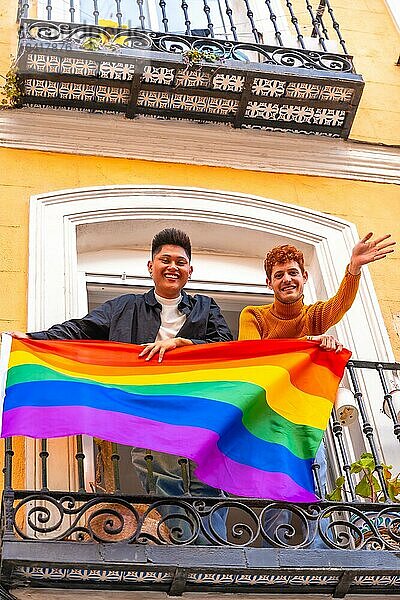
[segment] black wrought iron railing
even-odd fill
[[[165,34],[180,35],[238,42],[277,46],[283,48],[295,48],[319,51],[326,53],[347,53],[346,43],[330,0],[150,0],[81,0],[34,2],[30,0],[19,0],[19,18],[68,24],[80,24],[96,32],[98,28],[117,27],[129,30],[136,29],[146,32],[157,32]],[[56,32],[49,30],[49,40]]]
[[[157,495],[153,470],[153,453],[149,450],[142,452],[142,487],[135,475],[135,468],[126,447],[95,440],[86,453],[87,441],[80,436],[75,438],[75,451],[69,469],[67,460],[53,462],[51,446],[54,440],[41,440],[37,445],[37,458],[27,455],[36,470],[36,489],[21,489],[13,485],[13,442],[11,438],[5,440],[4,489],[2,511],[4,540],[124,542],[130,544],[239,546],[294,548],[400,550],[400,484],[395,463],[399,463],[400,411],[400,363],[382,363],[353,360],[349,362],[325,441],[328,452],[328,477],[322,473],[323,464],[314,463],[315,485],[323,501],[307,505],[226,496],[216,491],[214,496],[197,496],[192,479],[192,465],[184,458],[178,459],[182,491],[180,496]],[[77,481],[68,491],[52,490],[53,468],[59,473],[65,468],[65,481]],[[373,472],[354,467],[363,453],[373,465]],[[330,493],[336,488],[336,494],[327,501],[326,488]],[[386,419],[386,424],[379,430],[379,419]],[[93,465],[92,472],[87,467],[91,461]],[[393,462],[392,472],[387,466]],[[359,485],[365,474],[364,485]]]

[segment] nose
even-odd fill
[[[285,272],[283,276],[283,281],[286,282],[291,282],[292,278],[290,274],[286,272]]]

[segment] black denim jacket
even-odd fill
[[[138,344],[153,342],[157,335],[161,322],[161,306],[156,300],[153,289],[144,294],[128,294],[114,298],[97,307],[82,319],[72,319],[61,324],[54,325],[47,330],[27,334],[33,339],[85,339],[106,340]],[[196,344],[229,341],[233,339],[232,335],[218,306],[212,298],[202,295],[191,296],[182,290],[182,299],[178,307],[181,312],[187,315],[186,321],[175,336],[189,339]]]

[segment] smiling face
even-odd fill
[[[304,285],[308,279],[308,275],[306,271],[302,272],[299,264],[295,261],[289,261],[282,263],[278,263],[273,266],[271,272],[271,279],[266,278],[267,284],[273,291],[276,298],[281,302],[286,304],[296,302],[303,294]]]
[[[182,247],[173,245],[163,245],[159,251],[154,256],[152,260],[148,261],[148,268],[155,285],[155,292],[160,296],[168,299],[177,298],[192,273],[193,269],[190,265],[189,258],[185,251]]]

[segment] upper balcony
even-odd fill
[[[400,499],[383,461],[399,462],[400,414],[399,364],[350,361],[343,382],[347,389],[339,399],[325,438],[328,455],[328,487],[331,491],[338,473],[343,473],[342,498],[310,505],[233,497],[198,497],[192,489],[187,459],[179,459],[183,496],[154,496],[153,454],[149,451],[143,453],[147,494],[139,486],[127,447],[82,437],[47,440],[6,440],[5,467],[5,489],[2,502],[1,581],[12,590],[22,587],[69,588],[71,598],[80,597],[81,589],[101,589],[105,599],[107,590],[147,590],[181,596],[184,591],[198,592],[328,594],[341,598],[348,594],[389,594],[399,592]],[[373,457],[375,469],[366,490],[364,474],[350,465],[365,450]],[[376,431],[370,410],[373,403],[382,406],[388,417],[383,431]],[[392,437],[393,457],[383,457],[381,447],[382,436]],[[313,466],[316,488],[323,497],[320,465]],[[12,485],[21,475],[21,466],[25,460],[25,485]],[[18,457],[19,473],[12,467]]]
[[[20,32],[17,62],[23,86],[21,104],[31,106],[49,106],[91,111],[121,113],[130,119],[142,114],[154,117],[228,123],[233,126],[347,138],[360,100],[363,86],[362,76],[356,74],[330,0],[177,0],[72,0],[65,2],[54,0],[40,0],[36,3],[20,0]]]

